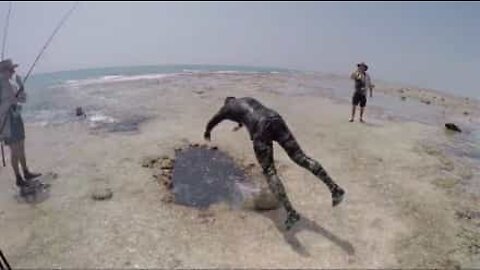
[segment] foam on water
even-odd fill
[[[69,86],[85,86],[99,84],[117,83],[126,82],[130,82],[144,80],[158,80],[178,75],[179,74],[146,74],[142,75],[122,76],[121,75],[103,76],[99,78],[88,79],[82,80],[70,80],[64,83]]]
[[[183,69],[182,72],[187,73],[199,73],[203,72],[201,70],[189,69]]]
[[[101,113],[95,113],[89,117],[89,121],[93,123],[113,123],[117,121],[112,117],[105,115],[104,115]]]

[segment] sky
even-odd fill
[[[80,2],[78,7],[51,43],[35,69],[36,73],[98,67],[142,65],[185,64],[209,64],[259,66],[274,67],[342,74],[349,74],[358,62],[367,62],[373,80],[379,79],[441,90],[480,98],[480,91],[476,77],[480,70],[480,2]],[[74,2],[13,2],[6,51],[6,55],[20,64],[20,71],[25,73],[61,18]],[[3,33],[9,2],[0,2],[0,28]]]

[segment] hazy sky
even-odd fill
[[[458,2],[419,2],[415,3],[369,2],[224,2],[189,2],[80,2],[79,6],[58,34],[34,71],[41,72],[92,67],[156,64],[223,64],[279,67],[346,74],[350,72],[358,61],[364,61],[369,64],[372,77],[387,80],[478,96],[480,91],[476,77],[480,72],[480,3]],[[72,6],[73,2],[13,2],[13,6],[6,54],[22,65],[20,71],[25,72],[65,12]],[[4,27],[8,2],[0,2],[0,27]]]

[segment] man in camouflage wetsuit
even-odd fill
[[[240,124],[233,130],[237,130],[245,125],[248,130],[253,143],[256,156],[263,169],[263,172],[267,179],[268,185],[277,198],[283,205],[287,212],[287,218],[285,222],[287,230],[291,228],[295,222],[301,218],[292,206],[289,200],[284,187],[278,176],[274,165],[273,148],[272,142],[275,141],[281,145],[293,161],[304,168],[310,171],[325,183],[331,192],[333,206],[338,205],[342,200],[345,192],[329,176],[319,163],[306,155],[305,154],[288,128],[285,122],[277,112],[266,107],[254,98],[247,97],[241,98],[227,97],[224,105],[220,110],[208,123],[203,137],[210,142],[211,130],[223,120],[230,120]]]

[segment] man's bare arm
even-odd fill
[[[370,93],[370,97],[374,96],[373,95],[373,88],[376,86],[372,83],[371,78],[370,76],[367,77],[368,81],[369,89]]]

